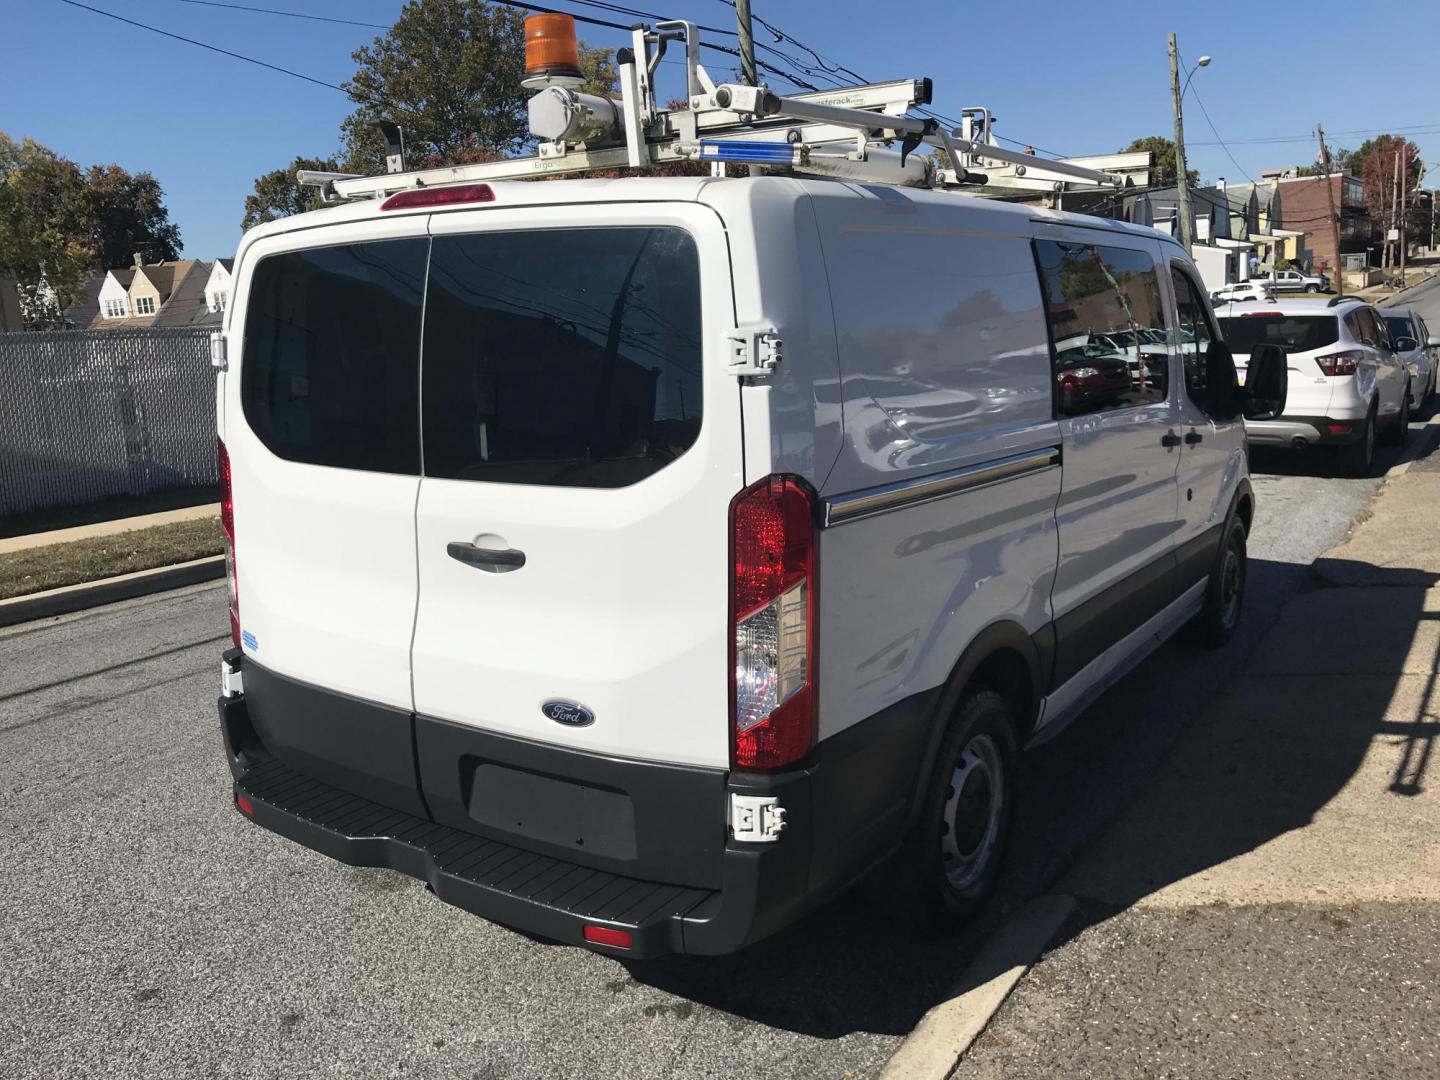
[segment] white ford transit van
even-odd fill
[[[1242,415],[1274,416],[1284,408],[1284,353],[1257,349],[1242,390],[1193,264],[1179,245],[1151,229],[919,189],[772,176],[509,182],[424,188],[275,221],[245,236],[220,350],[218,418],[235,647],[225,653],[219,710],[238,810],[256,823],[346,863],[393,868],[426,881],[440,898],[508,926],[620,956],[728,952],[773,932],[888,859],[898,859],[897,885],[942,919],[972,912],[993,884],[1013,814],[1018,749],[1048,736],[1184,623],[1223,643],[1242,614],[1247,530],[1254,514]]]

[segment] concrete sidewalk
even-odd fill
[[[1440,1076],[1440,843],[1440,594],[1440,456],[1430,455],[1388,479],[1351,535],[1315,564],[1316,588],[1291,600],[1252,659],[1183,738],[1140,800],[1075,868],[1062,888],[1080,904],[1064,938],[1032,971],[957,1070],[956,1077],[1141,1076]]]
[[[112,535],[154,526],[218,516],[220,512],[219,502],[100,522],[79,526],[0,539],[0,554],[93,537]]]

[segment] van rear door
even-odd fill
[[[411,727],[410,642],[416,603],[414,511],[419,486],[418,351],[428,245],[424,217],[348,223],[330,230],[308,229],[254,241],[241,252],[232,327],[243,327],[243,343],[233,335],[224,413],[235,510],[236,574],[250,716],[267,747],[293,768],[411,813],[424,813],[415,785]]]
[[[722,361],[725,333],[734,325],[725,231],[713,210],[691,204],[650,203],[471,210],[434,215],[422,361],[422,438],[424,465],[417,510],[419,605],[412,653],[421,783],[438,821],[474,805],[474,758],[435,749],[434,730],[495,734],[594,755],[724,769],[728,764],[727,588],[728,505],[744,484],[738,387]]]

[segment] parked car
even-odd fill
[[[1269,300],[1272,294],[1268,285],[1260,280],[1250,280],[1225,285],[1211,293],[1212,304],[1219,305],[1227,303]]]
[[[1316,293],[1330,291],[1330,279],[1325,275],[1308,275],[1292,269],[1273,271],[1267,281],[1272,292],[1293,292]]]
[[[1247,531],[1255,514],[1240,415],[1275,416],[1285,406],[1284,353],[1257,349],[1242,391],[1191,257],[1171,238],[1144,227],[923,190],[765,176],[410,187],[393,197],[291,216],[250,230],[237,251],[233,300],[215,348],[232,647],[224,653],[219,714],[239,814],[347,864],[389,867],[425,880],[439,898],[512,927],[619,957],[726,953],[774,932],[883,863],[894,892],[942,923],[971,916],[991,892],[1013,825],[1020,749],[1051,737],[1165,638],[1188,624],[1210,645],[1229,639],[1243,612]],[[1134,322],[1168,334],[1167,379],[1080,401],[1081,376],[1055,343]],[[1183,337],[1206,346],[1207,364],[1185,377]],[[1086,361],[1117,388],[1121,367]]]
[[[1440,337],[1431,335],[1423,318],[1411,309],[1386,308],[1383,312],[1384,320],[1395,348],[1409,371],[1411,390],[1411,406],[1413,412],[1424,412],[1436,388],[1435,362],[1440,345]]]
[[[1061,409],[1068,413],[1075,414],[1122,400],[1131,389],[1130,367],[1125,357],[1102,345],[1089,344],[1056,352],[1056,379],[1059,389]]]
[[[1289,374],[1288,403],[1282,416],[1246,424],[1251,443],[1299,449],[1318,445],[1336,447],[1343,472],[1362,476],[1370,467],[1377,435],[1394,444],[1404,444],[1412,405],[1408,368],[1392,347],[1383,317],[1376,308],[1360,300],[1337,297],[1331,300],[1289,299],[1272,303],[1229,306],[1220,320],[1222,331],[1233,351],[1243,380],[1247,356],[1262,345],[1280,345],[1287,351]]]

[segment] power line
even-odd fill
[[[277,65],[177,34],[106,11],[75,0],[59,0],[59,2],[109,18],[135,27],[280,73],[314,84],[350,94],[344,87]]]
[[[1236,168],[1254,185],[1254,180],[1237,160],[1220,135],[1197,89],[1196,88],[1194,95],[1210,128],[1216,139]],[[1177,49],[1177,56],[1181,57],[1182,64],[1184,63],[1183,58]]]

